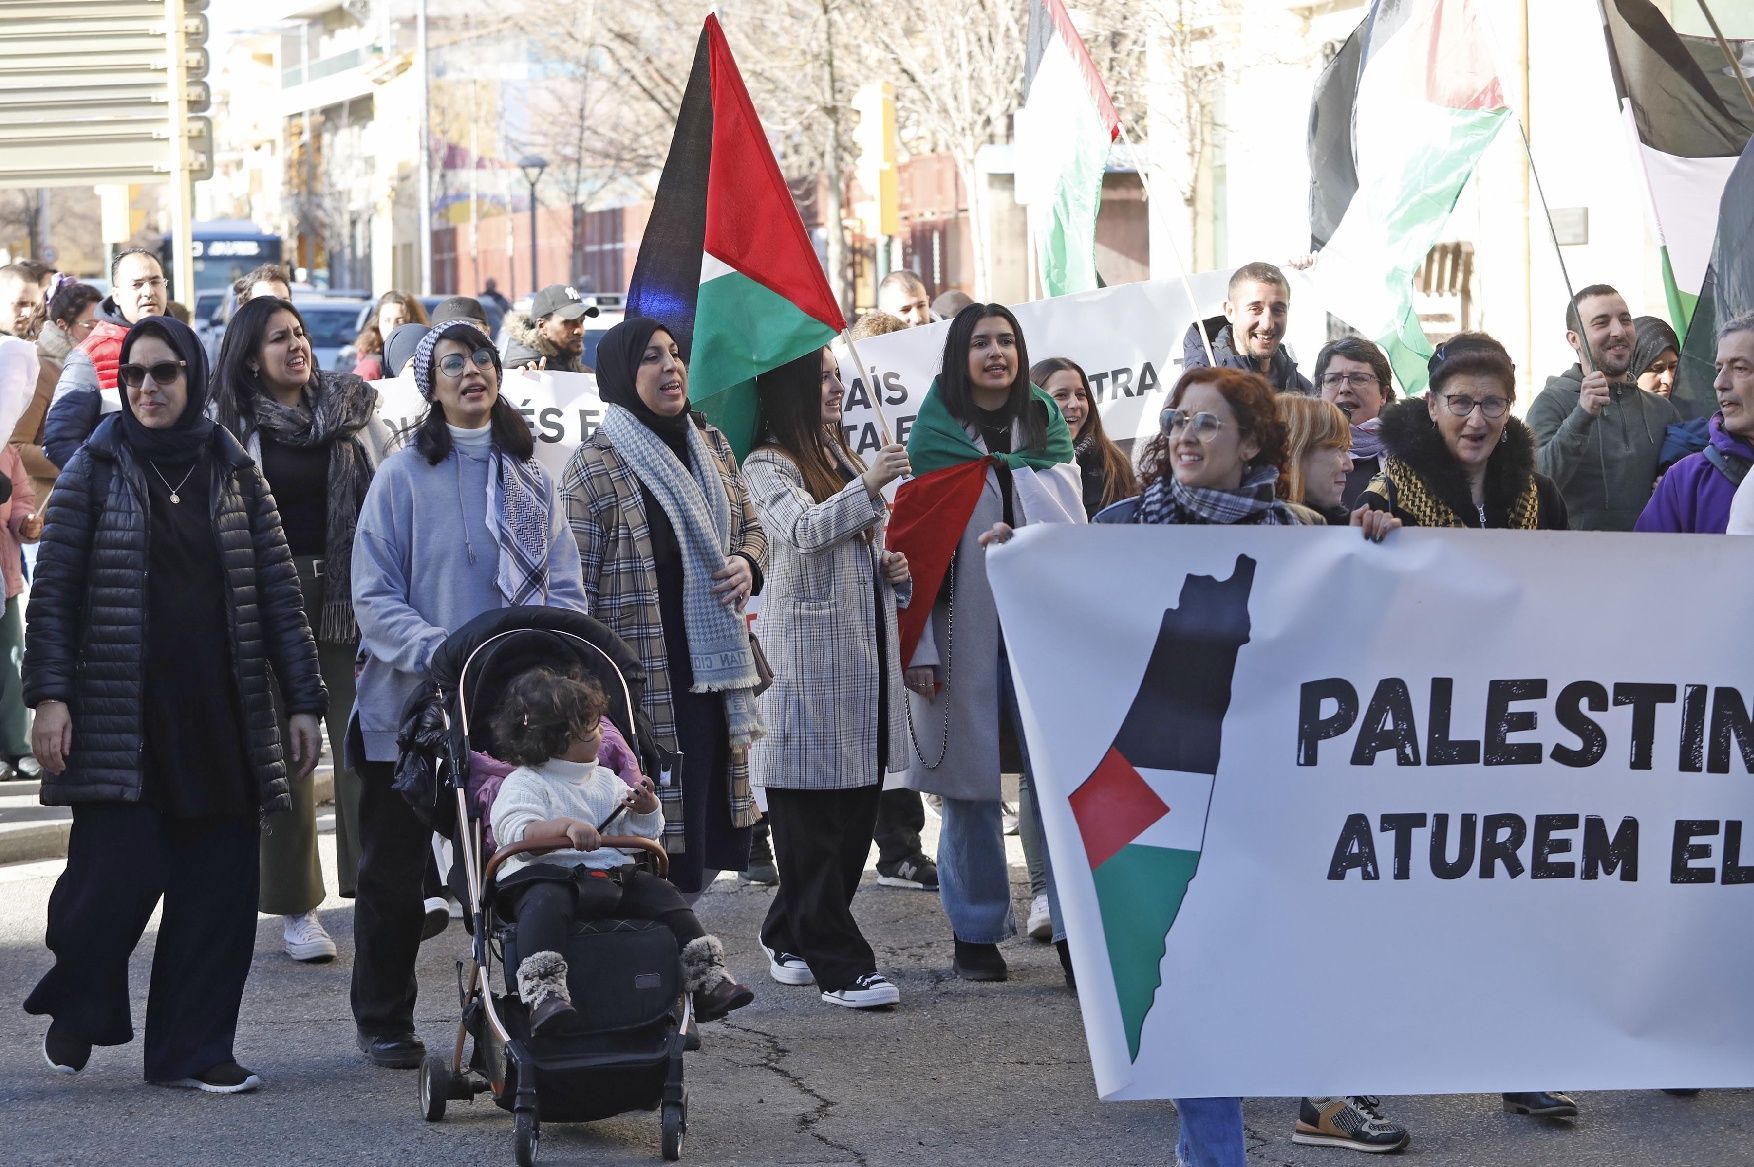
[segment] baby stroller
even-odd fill
[[[670,930],[652,921],[606,918],[576,921],[564,955],[578,1021],[562,1033],[532,1038],[517,987],[516,929],[496,916],[494,874],[507,857],[570,848],[567,839],[530,840],[487,853],[486,810],[471,778],[471,751],[492,755],[490,716],[509,681],[535,666],[582,670],[600,683],[608,699],[608,714],[649,776],[672,770],[677,759],[655,747],[640,701],[645,676],[632,650],[603,624],[579,613],[551,608],[515,607],[485,613],[448,638],[432,660],[431,679],[411,698],[403,718],[396,785],[419,814],[451,839],[471,940],[469,959],[456,962],[461,1021],[451,1055],[428,1055],[419,1074],[420,1109],[428,1121],[442,1120],[448,1102],[490,1092],[497,1105],[513,1113],[517,1164],[526,1167],[537,1160],[541,1121],[586,1122],[638,1109],[660,1109],[663,1158],[679,1160],[688,1120],[682,1057],[692,1025],[692,1001],[683,991],[678,947]],[[664,849],[649,839],[613,835],[613,818],[602,829],[604,846],[639,852],[660,876],[668,869]]]

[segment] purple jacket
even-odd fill
[[[1701,453],[1694,453],[1679,461],[1665,474],[1636,523],[1634,530],[1642,532],[1700,533],[1725,533],[1736,486]],[[1754,446],[1722,429],[1722,416],[1719,412],[1710,419],[1709,430],[1711,447],[1726,455],[1754,464]]]

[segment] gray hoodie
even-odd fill
[[[1537,439],[1537,469],[1555,481],[1566,503],[1572,530],[1630,531],[1652,495],[1666,427],[1680,418],[1671,402],[1629,384],[1612,384],[1610,404],[1595,418],[1579,406],[1583,370],[1575,364],[1563,374],[1549,379],[1525,418]]]

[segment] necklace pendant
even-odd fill
[[[180,504],[180,496],[174,489],[169,496],[169,501],[173,504]]]

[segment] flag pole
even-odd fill
[[[1730,73],[1737,78],[1751,110],[1754,110],[1754,86],[1743,71],[1740,63],[1733,53],[1718,23],[1705,0],[1697,0],[1698,5],[1712,31],[1729,67]]]
[[[1533,155],[1529,138],[1519,118],[1518,123],[1519,135],[1524,145],[1530,175],[1543,210],[1567,292],[1569,302],[1575,298],[1575,291],[1551,215],[1550,209]],[[1578,333],[1582,348],[1580,363],[1586,374],[1595,371],[1597,364],[1587,334],[1580,319]]]
[[[848,328],[843,328],[841,335],[845,341],[861,380],[866,387],[870,397],[871,405],[877,417],[882,444],[887,446],[894,443],[893,434],[882,405],[879,387],[869,375]]]
[[[1171,233],[1166,230],[1165,235],[1183,287],[1195,316],[1195,324],[1205,350],[1209,365],[1216,366],[1211,339],[1208,335],[1199,303],[1195,297],[1186,265]],[[1139,175],[1148,207],[1153,199],[1147,167],[1143,164],[1140,153],[1132,141],[1124,120],[1117,116],[1116,122],[1120,139],[1132,156],[1136,171]]]

